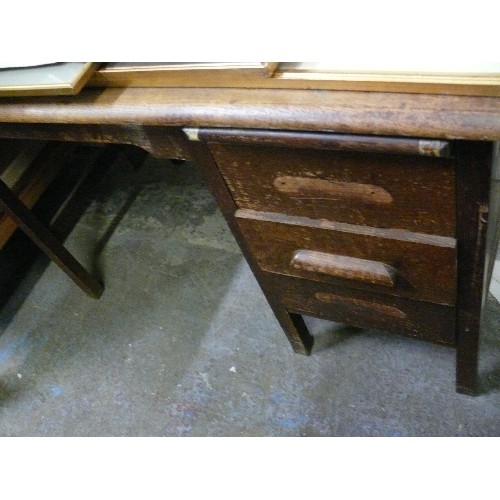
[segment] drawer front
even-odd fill
[[[402,230],[387,230],[326,221],[246,210],[237,210],[236,218],[250,250],[263,270],[275,273],[381,293],[443,304],[454,305],[456,294],[456,243],[453,238],[413,233]]]
[[[423,302],[371,293],[366,291],[348,289],[311,281],[275,275],[268,278],[284,306],[291,312],[309,315],[367,329],[377,329],[446,345],[455,345],[455,311],[454,307]]]
[[[265,145],[208,142],[209,148],[239,208],[301,216],[383,228],[398,228],[424,233],[451,236],[455,236],[455,179],[453,161],[448,158],[434,158],[409,154],[387,154],[362,151],[346,151]]]

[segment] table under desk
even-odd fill
[[[0,99],[0,138],[134,144],[161,158],[192,160],[201,168],[214,196],[276,316],[296,352],[309,355],[313,342],[302,315],[310,315],[364,328],[379,329],[454,347],[457,352],[457,391],[469,394],[478,394],[478,353],[481,315],[487,293],[499,235],[500,196],[494,180],[499,178],[498,145],[500,138],[500,98],[393,93],[314,90],[199,88],[89,88],[72,97],[5,98]]]

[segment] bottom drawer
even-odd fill
[[[267,279],[276,298],[291,312],[314,316],[366,329],[377,329],[455,347],[455,307],[371,293],[361,290],[346,289],[322,283],[268,273]]]

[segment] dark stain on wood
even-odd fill
[[[372,311],[400,319],[406,319],[407,315],[402,311],[395,307],[350,297],[344,297],[334,294],[317,292],[314,297],[321,301],[336,304],[350,306],[361,309],[363,311]]]

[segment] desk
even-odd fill
[[[498,142],[500,138],[500,98],[310,90],[247,89],[173,89],[131,88],[127,89],[87,89],[74,97],[16,99],[7,98],[0,100],[0,137],[13,138],[135,144],[160,157],[192,160],[198,164],[274,312],[296,352],[308,355],[314,342],[301,316],[309,314],[363,327],[377,328],[451,346],[457,350],[457,391],[477,395],[480,321],[499,235],[499,198],[491,180],[498,177]]]

